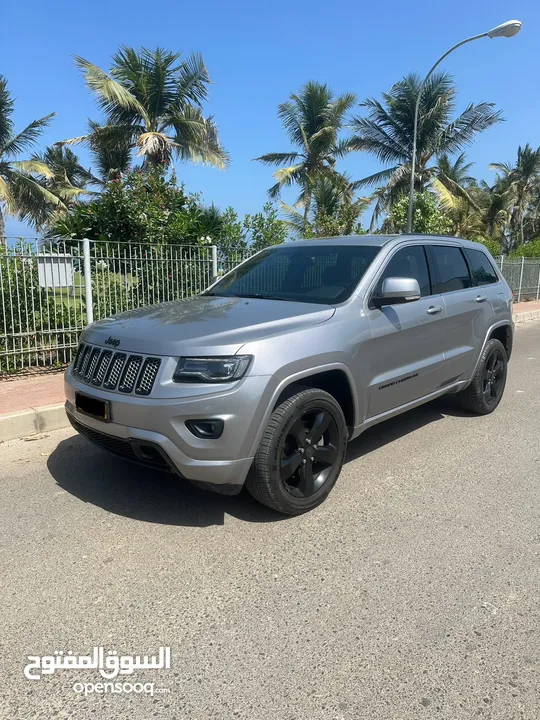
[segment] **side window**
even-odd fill
[[[446,293],[464,289],[471,287],[471,283],[467,264],[460,248],[448,246],[433,245],[431,248],[435,265],[437,270],[439,283],[439,292]]]
[[[499,282],[499,279],[494,269],[490,260],[484,252],[467,248],[466,252],[472,268],[474,281],[476,285],[485,285]]]
[[[389,277],[404,277],[417,279],[420,287],[422,296],[427,296],[432,295],[429,271],[424,248],[423,246],[409,246],[397,251],[388,263],[378,283],[375,291],[375,295],[381,294],[383,280]]]

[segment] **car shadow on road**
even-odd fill
[[[353,461],[433,422],[443,419],[447,416],[470,417],[470,413],[462,409],[453,395],[446,395],[426,404],[378,424],[367,430],[360,436],[348,444],[345,462]]]
[[[76,435],[61,442],[48,458],[47,464],[50,473],[60,487],[81,500],[102,508],[108,512],[138,520],[160,524],[199,527],[223,525],[226,513],[246,522],[280,522],[293,520],[256,503],[244,489],[238,496],[222,496],[195,488],[188,482],[173,475],[135,465],[95,447],[82,437]],[[368,430],[360,437],[349,444],[345,462],[352,461],[449,414],[461,414],[450,399],[445,398],[416,409]]]

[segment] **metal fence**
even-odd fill
[[[151,304],[188,297],[200,292],[211,283],[214,277],[232,269],[251,254],[246,249],[177,245],[159,247],[143,244],[77,240],[64,244],[47,244],[37,240],[12,242],[7,248],[0,245],[0,375],[13,373],[30,368],[52,368],[62,366],[70,362],[82,329],[91,322],[124,311]],[[514,293],[517,301],[540,298],[540,258],[498,258],[498,265]]]
[[[503,256],[497,260],[498,267],[514,293],[516,302],[527,300],[536,300],[540,299],[540,258],[512,257],[508,258]]]
[[[220,251],[214,246],[173,245],[158,247],[142,244],[78,240],[63,244],[24,240],[10,244],[9,248],[0,249],[0,375],[30,368],[51,368],[69,363],[83,328],[91,322],[124,311],[151,304],[189,297],[200,292],[210,284],[215,276],[229,270],[246,257],[248,253],[240,250]]]

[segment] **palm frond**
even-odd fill
[[[42,162],[37,160],[25,160],[23,161],[13,161],[10,163],[13,168],[26,175],[39,175],[50,179],[54,178],[54,172],[49,167],[49,166]]]
[[[394,173],[401,167],[399,166],[394,166],[394,167],[383,170],[375,173],[360,180],[356,181],[356,188],[376,185],[380,183],[385,181],[389,181]]]
[[[0,204],[4,205],[8,215],[13,215],[15,212],[15,201],[8,181],[0,174]]]
[[[15,214],[20,220],[29,222],[38,228],[44,226],[53,212],[58,210],[67,211],[65,203],[55,194],[31,176],[14,170],[10,178],[10,183],[14,204]]]
[[[349,140],[349,148],[353,151],[366,151],[375,156],[383,163],[405,162],[410,160],[410,150],[395,137],[396,132],[392,132],[389,126],[384,124],[376,115],[368,118],[354,117],[351,124],[354,134]]]
[[[495,105],[492,103],[483,103],[475,104],[471,103],[461,115],[444,129],[437,141],[437,152],[453,153],[458,151],[471,142],[472,142],[476,134],[489,128],[498,123],[503,121],[502,112],[494,109]]]
[[[183,110],[170,116],[169,122],[175,131],[173,141],[179,158],[214,166],[223,170],[229,163],[229,156],[226,150],[221,146],[217,127],[212,116],[205,118],[200,108],[187,105]]]
[[[89,134],[79,136],[64,140],[57,143],[58,146],[82,144],[86,142],[91,138]]]
[[[341,124],[346,113],[353,108],[357,101],[356,94],[351,92],[349,92],[337,97],[330,105],[328,113],[333,125]]]
[[[501,162],[499,163],[489,163],[489,169],[494,170],[500,172],[504,176],[509,176],[513,170],[512,166],[508,163]]]
[[[274,165],[276,166],[294,162],[296,160],[301,157],[300,153],[296,152],[289,152],[287,153],[268,153],[259,157],[254,159],[254,160],[270,165]]]
[[[274,174],[275,179],[279,182],[280,187],[289,186],[297,182],[300,176],[303,167],[302,163],[298,165],[294,165],[287,167],[278,169]]]
[[[280,204],[280,208],[283,215],[283,220],[291,232],[298,237],[303,237],[306,233],[306,223],[303,212],[300,212],[297,207],[293,207],[281,201]]]
[[[467,202],[472,207],[479,212],[480,209],[474,200],[472,196],[460,182],[444,172],[439,167],[436,178],[435,176],[431,182],[435,190],[441,186],[445,187],[445,190],[449,192],[454,198]]]
[[[14,109],[14,101],[8,89],[6,78],[0,74],[0,149],[4,147],[5,145],[13,135],[14,125],[12,118],[12,116]]]
[[[95,65],[79,56],[75,56],[75,63],[84,74],[87,85],[96,98],[101,109],[113,118],[126,112],[132,120],[138,117],[142,119],[145,123],[150,124],[150,118],[145,108],[134,95],[121,84]]]
[[[55,144],[46,148],[42,154],[34,153],[30,159],[42,162],[50,168],[54,174],[54,181],[58,183],[68,184],[74,187],[85,187],[89,184],[95,184],[97,180],[90,171],[81,165],[77,156],[70,148]]]
[[[32,122],[18,134],[10,138],[0,149],[2,156],[6,158],[12,157],[33,147],[45,128],[49,126],[52,119],[57,113],[51,113],[42,118]]]
[[[371,233],[375,230],[380,219],[389,209],[389,205],[388,194],[385,187],[380,187],[372,194],[372,200],[375,200],[375,203],[369,228]]]
[[[200,53],[192,53],[183,61],[179,69],[179,77],[177,89],[177,101],[184,105],[187,100],[192,101],[200,106],[208,97],[208,86],[211,82],[206,66]]]
[[[462,198],[451,192],[449,188],[444,185],[438,178],[434,178],[432,182],[432,186],[439,199],[441,205],[445,210],[452,211],[457,209],[462,200]]]

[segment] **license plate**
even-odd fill
[[[110,422],[111,418],[110,410],[110,406],[108,401],[96,398],[77,392],[75,398],[75,406],[78,411],[93,418],[106,422]]]

